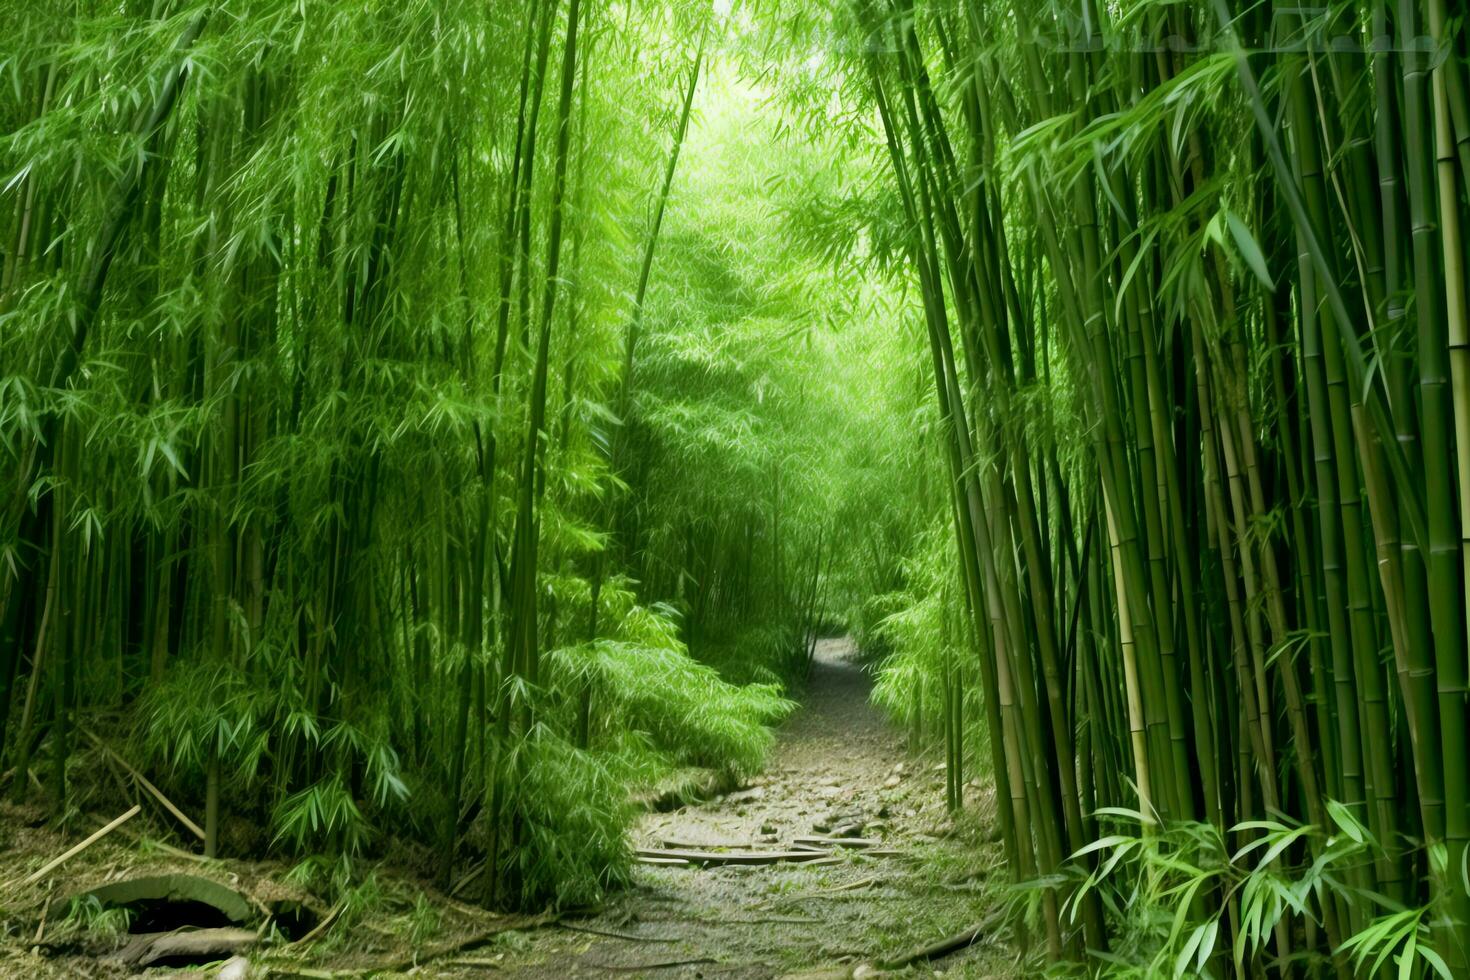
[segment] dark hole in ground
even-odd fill
[[[232,921],[219,909],[206,903],[197,901],[172,901],[165,899],[145,899],[123,905],[130,913],[129,932],[135,934],[167,932],[186,927],[209,928],[229,926]]]
[[[295,941],[303,937],[319,924],[320,916],[306,905],[293,901],[282,901],[271,906],[273,921],[276,928],[286,940]]]

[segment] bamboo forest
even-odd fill
[[[342,980],[361,977],[871,978],[877,976],[1468,980],[1470,955],[1470,31],[1455,0],[0,0],[0,977]]]

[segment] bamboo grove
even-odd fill
[[[1470,349],[1463,226],[1470,203],[1470,98],[1464,13],[1446,0],[1357,0],[1318,7],[1230,0],[887,0],[619,3],[588,0],[367,4],[336,0],[4,0],[0,92],[0,792],[65,824],[111,792],[104,760],[127,757],[203,816],[199,845],[208,856],[289,852],[311,873],[350,880],[354,859],[404,844],[439,882],[491,905],[578,904],[627,881],[632,798],[688,767],[755,772],[821,629],[852,630],[877,665],[875,699],[945,758],[947,805],[963,811],[971,776],[989,775],[1017,902],[1016,935],[1055,967],[1129,976],[1466,975],[1470,967]]]
[[[1470,384],[1462,229],[1470,162],[1463,17],[1440,0],[1332,4],[970,3],[858,0],[822,28],[838,39],[848,97],[871,105],[904,222],[906,260],[922,298],[951,487],[958,571],[978,658],[1005,844],[1016,877],[1027,882],[1052,957],[1113,949],[1107,962],[1165,974],[1200,970],[1369,972],[1392,955],[1404,971],[1464,975],[1470,926],[1466,593],[1470,582]]]
[[[800,364],[792,342],[758,356],[697,349],[693,313],[658,283],[708,259],[707,230],[679,215],[674,241],[660,240],[696,98],[709,78],[705,4],[609,6],[584,0],[479,4],[165,0],[67,4],[14,0],[3,7],[3,242],[0,246],[0,757],[8,800],[70,820],[116,791],[101,760],[128,758],[202,819],[206,856],[300,855],[306,873],[346,882],[356,857],[410,844],[427,874],[488,905],[590,902],[628,877],[631,797],[688,765],[743,773],[758,769],[826,599],[832,488],[798,475],[770,483],[779,460],[804,459],[823,439],[780,384],[758,405],[738,392]],[[730,275],[788,279],[768,303],[805,303],[819,259],[793,252],[756,258]],[[717,362],[729,368],[704,390],[680,389],[681,379]],[[720,441],[755,427],[762,440]]]

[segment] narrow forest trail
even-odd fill
[[[870,681],[850,639],[819,640],[803,705],[778,732],[778,742],[765,772],[734,792],[674,811],[644,815],[633,832],[637,848],[788,848],[797,836],[820,834],[857,822],[865,838],[881,838],[889,855],[874,857],[850,851],[833,863],[698,868],[639,865],[635,885],[594,918],[568,920],[565,927],[524,934],[497,958],[497,974],[529,978],[617,976],[754,978],[849,976],[859,965],[891,958],[963,929],[985,917],[998,901],[1000,846],[990,841],[991,788],[966,787],[979,817],[966,822],[966,834],[953,833],[943,806],[943,775],[929,759],[910,756],[903,737],[869,701]],[[1007,949],[990,940],[932,965],[952,976],[1003,977],[1014,971]]]

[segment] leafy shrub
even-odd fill
[[[775,684],[732,685],[721,678],[715,669],[697,662],[679,648],[642,646],[617,640],[599,640],[584,649],[581,665],[601,701],[626,726],[648,733],[654,746],[682,764],[726,769],[739,775],[758,771],[774,739],[769,727],[793,709]]]
[[[1103,835],[1072,857],[1096,854],[1097,867],[1090,873],[1074,870],[1079,882],[1063,912],[1076,922],[1085,895],[1097,893],[1114,930],[1109,952],[1094,952],[1098,975],[1109,977],[1180,977],[1210,974],[1208,964],[1228,958],[1239,976],[1255,971],[1278,952],[1273,947],[1280,929],[1290,936],[1308,922],[1320,928],[1322,903],[1336,901],[1368,918],[1366,927],[1340,940],[1337,953],[1347,955],[1361,975],[1377,975],[1384,962],[1396,962],[1401,977],[1433,975],[1452,980],[1445,961],[1429,942],[1432,907],[1407,908],[1379,894],[1348,885],[1350,867],[1373,859],[1381,846],[1345,805],[1327,801],[1330,828],[1272,820],[1245,821],[1230,828],[1228,837],[1241,842],[1233,850],[1215,827],[1201,822],[1145,823],[1136,810],[1103,807],[1096,816],[1114,832]],[[1021,889],[1032,916],[1038,915],[1041,887]],[[1302,851],[1311,857],[1304,865],[1286,859]],[[1234,919],[1234,944],[1224,949]],[[1321,955],[1297,951],[1297,955],[1320,961]]]
[[[247,783],[255,777],[269,744],[263,719],[268,707],[260,693],[241,672],[226,663],[176,661],[160,683],[147,689],[140,706],[141,739],[145,757],[192,777],[202,777],[212,757],[238,779]]]
[[[544,725],[537,725],[513,750],[502,772],[507,800],[518,817],[518,838],[507,859],[512,871],[508,879],[519,884],[518,904],[524,907],[568,907],[600,903],[608,891],[626,884],[632,860],[624,834],[634,814],[615,755],[578,749]]]

